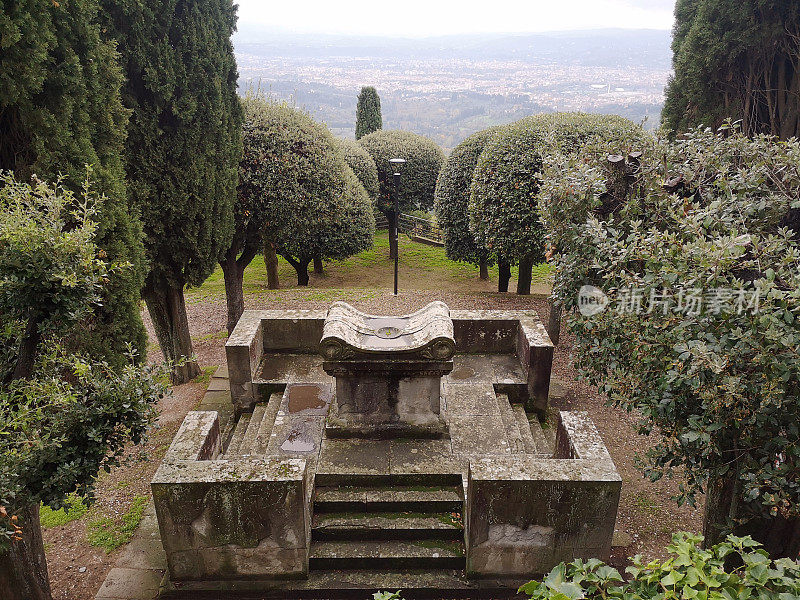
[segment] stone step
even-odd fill
[[[552,427],[548,427],[544,428],[536,415],[530,415],[528,418],[531,434],[535,444],[537,456],[552,458],[555,450],[555,434]]]
[[[266,409],[257,434],[253,442],[251,450],[251,454],[255,456],[262,456],[266,454],[274,424],[281,404],[283,393],[272,393],[266,405]]]
[[[390,488],[353,487],[322,487],[315,490],[314,508],[316,513],[345,512],[401,512],[405,511],[424,512],[461,512],[463,508],[463,492],[460,486],[438,487],[414,486],[398,486]]]
[[[520,433],[523,446],[524,452],[528,454],[535,454],[537,451],[535,442],[532,436],[531,428],[528,417],[523,406],[520,404],[514,404],[512,407],[513,412],[517,422],[518,429]]]
[[[440,513],[436,514],[424,513],[401,512],[397,513],[345,513],[315,514],[312,529],[312,541],[340,540],[459,540],[463,538],[463,529],[460,513]]]
[[[235,426],[223,458],[229,459],[238,456],[238,452],[250,422],[252,414],[248,413],[243,413],[240,416]]]
[[[266,410],[266,407],[263,403],[255,406],[244,435],[243,436],[236,454],[242,456],[253,454],[253,447],[264,418]]]
[[[438,540],[416,541],[325,541],[315,542],[311,544],[309,565],[311,570],[328,569],[339,569],[343,570],[364,569],[399,570],[408,569],[465,569],[465,562],[463,544],[459,542],[450,542]]]
[[[321,466],[315,476],[315,487],[337,487],[344,486],[389,488],[399,486],[461,486],[463,482],[461,472],[445,473],[395,473],[373,474],[357,474],[342,472],[325,472]]]
[[[507,394],[497,393],[496,398],[501,417],[506,433],[511,453],[523,453],[525,450],[518,424],[512,408]]]

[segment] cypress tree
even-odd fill
[[[364,136],[383,128],[381,109],[380,99],[375,88],[370,86],[366,86],[362,88],[358,98],[357,109],[355,136],[357,140]]]
[[[128,342],[142,357],[146,348],[146,334],[140,318],[139,301],[144,274],[144,257],[138,213],[129,209],[122,157],[128,113],[121,103],[120,93],[122,77],[114,44],[101,35],[97,0],[74,0],[58,3],[47,0],[4,1],[0,2],[0,28],[3,32],[3,50],[0,56],[0,170],[14,171],[17,179],[24,181],[35,175],[42,180],[54,180],[62,175],[64,187],[77,191],[87,178],[87,168],[92,191],[105,196],[95,217],[99,226],[96,243],[110,263],[130,263],[127,267],[114,271],[101,303],[86,320],[73,340],[82,349],[117,366],[123,364]]]
[[[163,353],[168,360],[184,361],[173,369],[173,382],[182,384],[200,374],[199,367],[193,359],[184,296],[185,285],[200,285],[214,270],[218,256],[230,246],[233,223],[232,204],[235,193],[238,160],[241,149],[241,108],[235,91],[238,78],[231,39],[237,17],[231,0],[104,0],[109,19],[108,29],[116,36],[126,78],[123,99],[132,112],[127,147],[127,172],[134,200],[141,208],[145,237],[145,248],[151,266],[142,291]]]
[[[744,132],[749,135],[764,133],[778,136],[784,139],[800,135],[800,5],[796,2],[777,2],[773,0],[679,0],[676,5],[673,50],[674,74],[667,87],[662,120],[665,126],[679,132],[701,125],[717,128],[728,119],[741,120]]]

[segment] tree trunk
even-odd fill
[[[740,502],[741,488],[737,475],[711,480],[708,486],[703,525],[704,547],[708,548],[723,540],[724,535],[733,519],[740,518]],[[740,536],[749,535],[763,545],[773,559],[784,557],[796,560],[800,551],[800,519],[787,519],[779,515],[773,518],[755,518],[734,529],[733,534]]]
[[[264,247],[264,256],[268,282],[268,289],[279,289],[278,266],[278,260],[276,248],[273,243],[266,241]]]
[[[296,268],[299,286],[309,286],[309,277],[308,266],[311,261],[309,260],[302,259],[297,263]]]
[[[32,374],[41,337],[39,329],[40,319],[31,316],[28,320],[23,338],[20,345],[17,361],[13,372],[11,376],[11,380],[20,379],[28,379]]]
[[[244,311],[243,282],[243,278],[244,268],[240,268],[236,260],[235,252],[229,248],[224,260],[219,262],[223,270],[227,308],[227,330],[230,336]]]
[[[8,551],[0,552],[0,597],[4,600],[51,600],[52,596],[50,586],[39,518],[39,503],[24,508],[20,513],[22,532],[22,540],[12,541]]]
[[[520,261],[519,266],[517,286],[517,295],[530,295],[531,291],[531,286],[533,262],[530,258],[525,258]]]
[[[389,223],[389,239],[390,255],[390,259],[394,260],[397,255],[398,249],[398,243],[397,239],[394,234],[395,230],[395,225],[397,221],[396,215],[391,211],[387,216]]]
[[[479,262],[479,278],[482,280],[489,280],[488,261],[486,258],[481,258]]]
[[[550,338],[554,346],[558,345],[560,338],[560,334],[562,311],[562,306],[551,299],[549,301],[549,313],[547,331]]]
[[[174,287],[165,281],[153,282],[149,277],[142,293],[151,317],[158,341],[165,358],[173,364],[172,379],[173,384],[185,384],[200,375],[200,369],[197,362],[193,358],[193,349],[190,335],[183,291],[183,287]]]
[[[510,265],[507,261],[499,260],[498,263],[499,271],[498,288],[498,292],[508,292],[509,283],[511,276],[511,270]]]
[[[320,254],[315,254],[313,261],[313,272],[318,275],[324,274],[323,262]]]

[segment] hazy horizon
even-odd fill
[[[319,0],[274,5],[260,0],[239,0],[239,26],[258,27],[280,34],[307,34],[415,38],[486,34],[521,35],[535,33],[613,29],[643,29],[668,30],[672,28],[675,0],[567,0],[545,5],[541,2],[521,2],[514,0],[495,0],[490,11],[485,10],[485,3],[470,2],[407,0],[402,3],[377,3],[358,0],[341,0],[335,3]]]

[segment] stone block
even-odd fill
[[[472,576],[533,576],[547,573],[559,561],[593,557],[608,558],[619,502],[621,479],[596,430],[584,413],[561,413],[562,445],[569,449],[570,456],[556,459],[542,459],[519,454],[470,459],[465,523],[467,544],[467,571]]]
[[[220,453],[222,448],[219,422],[216,411],[190,411],[184,419],[164,457],[164,462],[190,460],[209,460],[217,457]]]
[[[224,580],[242,577],[257,577],[289,576],[306,572],[310,530],[306,469],[306,460],[289,458],[281,460],[269,458],[257,460],[253,459],[163,462],[151,484],[162,541],[172,579]],[[279,574],[277,565],[285,570]]]
[[[550,381],[554,351],[554,347],[542,323],[536,318],[520,318],[517,345],[517,354],[523,369],[526,373],[529,399],[526,408],[527,412],[544,412],[548,409]]]

